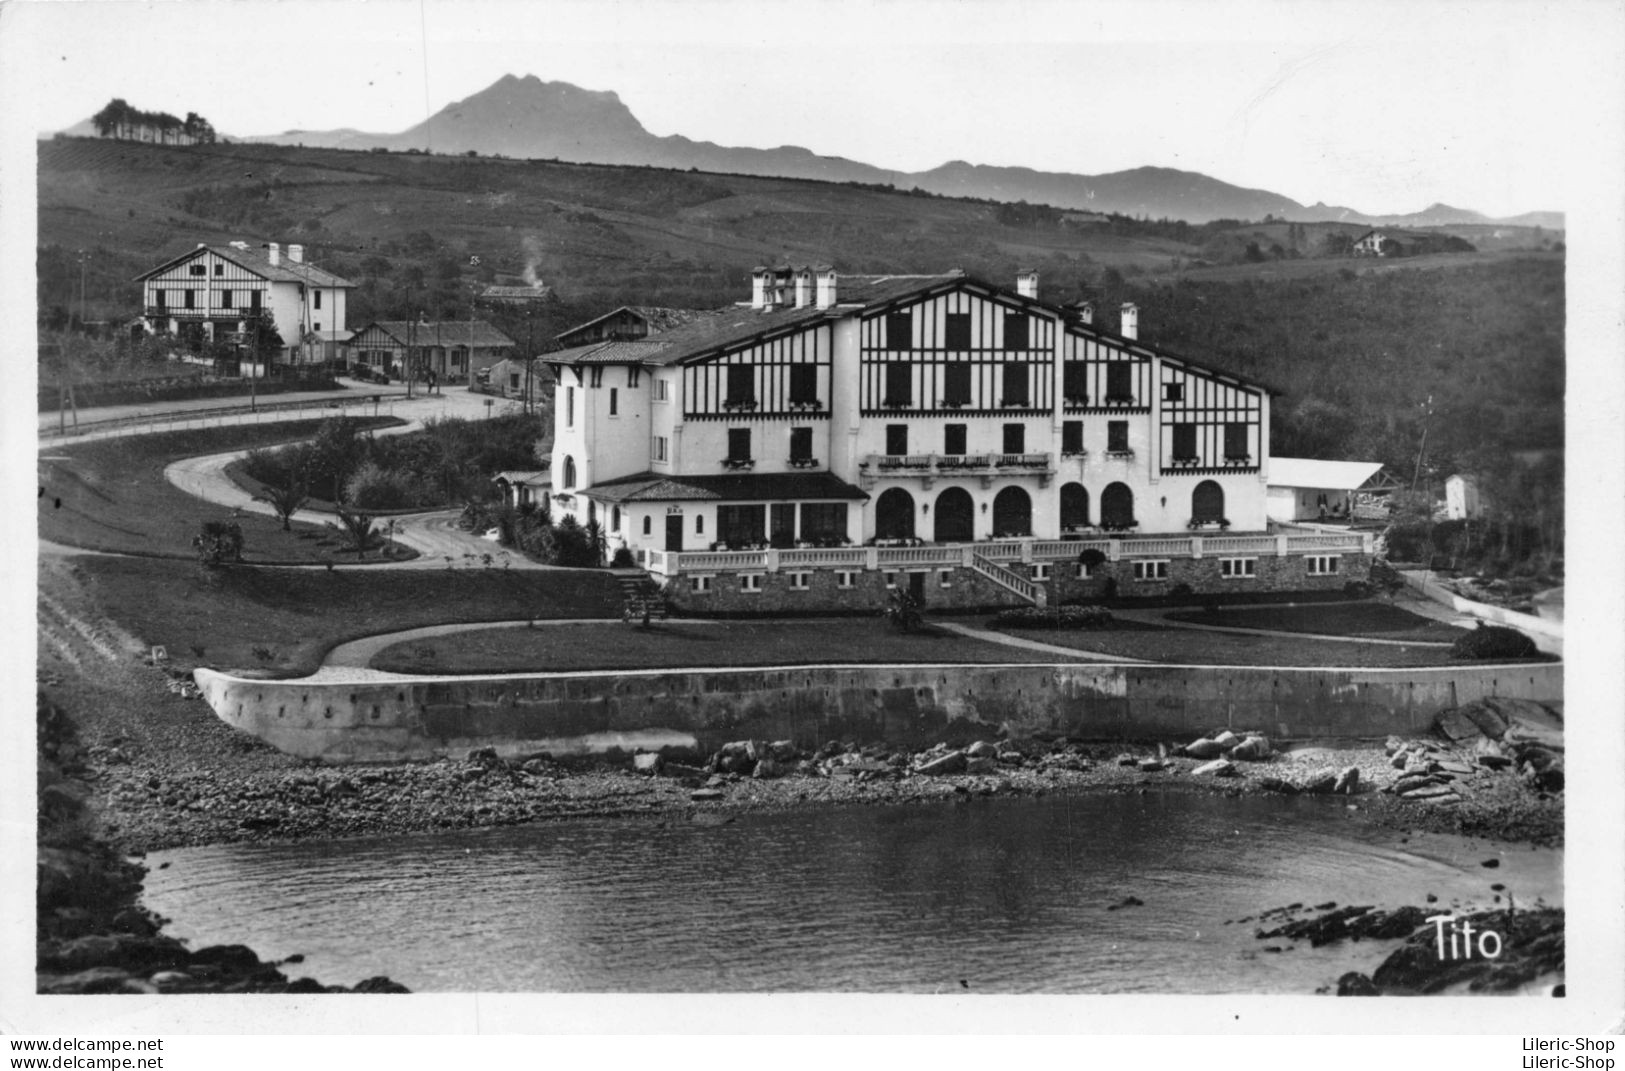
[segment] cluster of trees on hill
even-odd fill
[[[184,120],[166,112],[150,112],[134,108],[121,98],[114,98],[90,119],[100,136],[154,142],[173,145],[212,144],[217,141],[217,134],[211,123],[194,112],[188,112]]]

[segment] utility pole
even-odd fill
[[[1430,394],[1424,404],[1424,421],[1423,432],[1421,437],[1416,465],[1413,475],[1412,493],[1415,492],[1419,481],[1429,424],[1430,419],[1433,411],[1432,406],[1433,400]]]
[[[524,413],[528,416],[533,414],[533,392],[531,379],[534,357],[534,328],[533,323],[534,303],[527,300],[526,305],[527,335],[525,381]]]
[[[407,324],[407,345],[405,374],[407,383],[407,397],[411,398],[413,394],[413,342],[415,331],[415,322],[411,319],[409,310]]]

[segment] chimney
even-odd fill
[[[290,244],[288,247],[288,258],[291,263],[303,263],[303,254],[304,250],[302,244]]]
[[[773,277],[770,287],[770,302],[773,306],[778,307],[789,305],[793,297],[792,288],[793,271],[789,266],[774,269]]]
[[[1080,322],[1084,324],[1092,324],[1094,308],[1092,302],[1085,300],[1081,300],[1072,306]]]
[[[837,300],[837,274],[831,266],[821,266],[815,269],[816,275],[816,304],[818,309],[828,309],[834,306]]]
[[[794,308],[806,308],[813,303],[813,277],[811,269],[805,268],[795,269],[794,278]]]
[[[1038,296],[1038,271],[1031,269],[1019,269],[1016,278],[1016,289],[1019,296],[1030,299],[1036,300]]]
[[[1132,340],[1137,339],[1137,332],[1138,310],[1135,304],[1128,302],[1121,305],[1121,316],[1120,333],[1122,337]]]
[[[753,294],[751,307],[758,310],[766,308],[769,302],[768,290],[772,273],[767,267],[758,266],[753,269]]]
[[[281,261],[280,254],[280,244],[276,242],[271,242],[266,244],[268,260],[271,266],[279,266]]]

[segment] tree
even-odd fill
[[[328,526],[340,532],[348,541],[350,548],[356,551],[358,558],[364,558],[367,550],[381,543],[381,539],[374,527],[374,518],[371,514],[359,511],[341,503],[337,505],[335,510],[340,524]]]
[[[284,532],[291,530],[291,516],[309,501],[308,469],[310,460],[310,448],[303,443],[273,454],[263,451],[253,452],[266,456],[268,472],[261,469],[270,479],[261,477],[265,492],[255,499],[269,503],[281,521]]]

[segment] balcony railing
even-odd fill
[[[859,465],[860,482],[869,487],[880,475],[904,475],[922,477],[928,481],[939,477],[962,476],[979,476],[990,482],[993,477],[1001,475],[1039,475],[1046,485],[1055,472],[1053,454],[1041,453],[931,454],[869,454]]]

